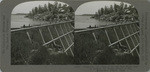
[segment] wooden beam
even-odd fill
[[[59,36],[56,38],[42,45],[44,46],[48,44],[61,38],[64,37],[64,36],[69,34],[73,32],[74,31],[71,31],[63,35]]]
[[[133,39],[132,36],[129,37],[131,40],[133,44],[133,45],[135,47],[135,43]],[[127,26],[125,26],[126,27],[127,33],[130,35],[130,33],[128,29]],[[141,56],[139,54],[136,48],[136,51],[139,57]],[[133,35],[134,36],[134,35]]]
[[[68,35],[70,39],[72,43],[73,41],[71,37],[69,33]],[[65,23],[64,26],[67,33],[68,31]]]
[[[98,42],[96,36],[94,32],[92,34],[96,43]]]
[[[66,24],[74,21],[72,19],[71,21],[67,21],[58,23],[54,23],[50,24],[50,23],[37,26],[30,27],[26,28],[23,28],[11,30],[11,32],[14,32],[19,31],[32,29],[44,27],[49,26],[57,25],[62,24]]]
[[[125,38],[125,40],[128,46],[130,51],[131,51],[131,48],[128,42],[127,38]],[[125,37],[125,35],[123,31],[122,27],[120,27],[121,31],[122,32],[124,37]],[[134,54],[132,53],[131,53],[132,55]]]
[[[32,43],[32,42],[29,32],[26,32],[27,35],[31,43]]]
[[[123,38],[115,42],[110,44],[109,46],[111,46],[115,44],[128,38],[131,36],[133,36],[135,34],[139,33],[139,31],[136,32]]]
[[[65,34],[65,37],[64,35],[65,39],[67,43],[67,44],[69,47],[69,43],[67,38]],[[61,25],[59,25],[62,33],[63,33],[63,36],[64,34],[64,32]]]
[[[62,45],[64,50],[65,50],[65,47],[62,41],[61,37],[59,35],[58,31],[55,25],[54,27],[58,36],[59,37],[60,37],[60,38],[59,38]],[[66,53],[65,51],[66,55],[68,55],[67,51]],[[65,35],[64,34],[64,36],[65,36]],[[63,37],[63,36],[62,35],[62,37]]]
[[[48,28],[50,27],[47,27],[49,32],[50,36],[52,39],[53,41],[54,38],[50,29]],[[55,41],[52,42],[56,45]]]
[[[71,48],[70,47],[70,51],[73,57],[74,57],[74,54]]]
[[[132,53],[136,48],[137,50],[137,46],[138,47],[140,43],[139,43],[129,52]]]
[[[65,24],[67,25],[69,30],[71,30],[73,29],[70,29],[70,28],[69,24]],[[74,38],[73,32],[72,34],[71,32],[71,36]]]
[[[133,23],[126,23],[124,24],[111,24],[100,27],[96,28],[87,28],[83,30],[80,30],[74,32],[77,33],[89,31],[97,30],[107,28],[119,26],[128,25]],[[132,22],[135,23],[139,23],[137,22]]]
[[[132,33],[134,33],[133,28],[131,26],[130,24],[130,26]],[[139,42],[136,36],[134,35],[135,40],[136,38],[137,44]]]
[[[68,52],[66,51],[68,50],[74,45],[74,41],[68,48],[66,48],[64,52]]]
[[[68,47],[70,46],[68,40],[66,36],[67,35],[64,36],[67,43]],[[70,47],[70,51],[72,55],[73,57],[74,55],[74,53],[72,51],[71,47]],[[64,35],[64,32],[61,25],[60,26],[61,30]]]
[[[105,33],[109,42],[110,45],[111,43],[111,42],[106,29],[105,28]]]
[[[45,43],[45,42],[41,29],[39,29],[39,30],[43,43]]]
[[[135,29],[136,29],[135,25],[133,25]],[[137,35],[138,37],[139,39],[139,35]]]
[[[119,39],[119,37],[115,28],[114,26],[113,29],[116,35],[117,39],[118,41]],[[120,41],[119,43],[121,45],[122,45]]]

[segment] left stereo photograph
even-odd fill
[[[28,2],[22,3],[18,5],[13,9],[11,17],[11,65],[69,65],[74,63],[74,34],[73,36],[74,28],[74,11],[71,6],[70,6],[67,4],[62,2],[52,1],[32,1]]]

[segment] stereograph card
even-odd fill
[[[1,72],[149,72],[150,68],[150,50],[149,39],[150,7],[150,0],[2,0],[0,3],[0,66]]]

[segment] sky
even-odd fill
[[[110,5],[119,4],[122,2],[112,1],[94,1],[92,2],[85,3],[81,5],[77,8],[77,9],[75,13],[75,15],[89,14],[95,14],[95,12],[99,11],[97,10],[103,7],[108,6],[109,8]],[[129,3],[125,3],[125,4],[130,5]]]
[[[95,1],[91,2],[88,2],[83,4],[78,7],[75,13],[76,15],[89,14],[95,14],[96,11],[97,13],[98,9],[100,9],[102,7],[109,6],[115,4],[120,4],[120,2],[112,1]],[[22,3],[18,5],[13,9],[12,14],[21,13],[30,13],[28,12],[32,10],[32,8],[37,7],[40,5],[48,4],[48,2],[53,4],[55,2],[53,1],[30,1],[32,2],[28,2]],[[60,3],[63,4],[65,3]]]
[[[29,11],[30,11],[34,8],[40,6],[38,5],[44,6],[44,4],[48,4],[49,3],[54,4],[54,1],[33,1],[29,2],[25,2],[18,5],[13,9],[12,14],[21,13],[29,13]],[[66,3],[59,2],[58,3],[64,4]]]

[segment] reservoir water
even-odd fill
[[[105,25],[108,24],[112,24],[112,22],[101,21],[95,20],[97,19],[89,18],[92,16],[77,16],[76,14],[75,19],[75,27],[76,29],[85,28],[89,27],[91,24],[92,27],[97,26]],[[27,18],[25,18],[25,15],[11,15],[11,28],[19,28],[23,26],[23,25],[27,26],[31,25],[31,26],[35,25],[44,24],[45,22],[44,21],[40,21]]]
[[[44,21],[40,21],[27,18],[25,18],[25,15],[11,15],[11,28],[19,28],[23,26],[23,25],[27,26],[32,25],[30,26],[37,25],[44,23]]]
[[[112,22],[100,21],[89,17],[92,17],[90,16],[82,16],[76,15],[75,18],[75,28],[77,29],[86,28],[90,26],[94,27],[95,26],[99,27],[99,26],[103,25],[112,24]]]

